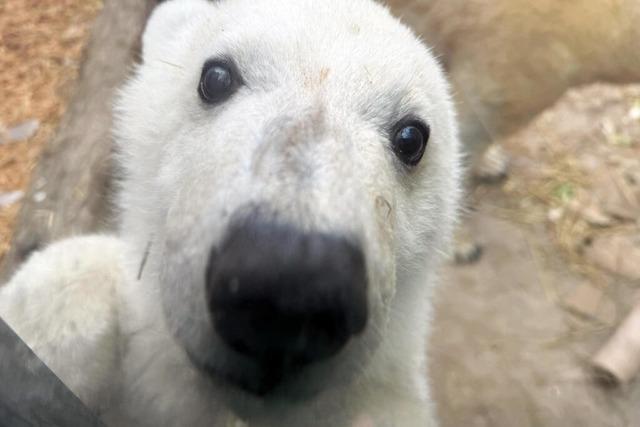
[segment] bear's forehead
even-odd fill
[[[384,29],[389,30],[396,25],[387,8],[372,0],[345,0],[335,1],[327,0],[323,1],[313,0],[225,0],[212,3],[212,13],[221,18],[221,21],[231,25],[235,23],[253,24],[257,28],[269,29],[270,33],[276,33],[282,29],[286,33],[296,26],[300,26],[311,32],[317,27],[320,32],[331,28],[334,24],[341,27],[345,24],[351,24],[349,30],[356,32],[369,29]],[[364,25],[369,28],[358,28],[359,25]]]
[[[286,68],[290,71],[308,71],[304,68],[329,67],[337,71],[357,71],[369,67],[369,72],[377,73],[376,67],[386,68],[390,73],[414,70],[426,56],[426,52],[409,29],[397,22],[384,7],[369,0],[327,1],[295,0],[227,0],[212,4],[208,18],[199,20],[192,33],[195,43],[204,50],[204,55],[233,55],[249,64],[277,69]]]
[[[440,94],[439,81],[433,77],[439,76],[438,65],[410,30],[392,17],[386,8],[369,0],[330,1],[292,0],[226,0],[213,3],[208,15],[194,21],[189,36],[192,48],[187,50],[189,68],[196,70],[209,58],[222,57],[230,58],[236,63],[248,85],[259,90],[301,84],[310,89],[320,88],[338,98],[349,92],[363,105],[376,104],[379,96],[384,96],[387,103],[391,100],[401,103],[426,96],[437,102]],[[428,98],[418,102],[432,103]]]

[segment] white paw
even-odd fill
[[[118,284],[125,280],[121,258],[124,248],[118,239],[101,236],[90,236],[64,240],[32,255],[0,292],[0,315],[64,383],[88,406],[98,408],[104,403],[105,393],[109,388],[117,356],[117,337],[118,333],[115,289]]]

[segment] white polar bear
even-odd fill
[[[370,0],[171,0],[155,10],[144,33],[142,62],[117,101],[115,132],[122,177],[119,199],[121,225],[118,237],[88,236],[62,241],[31,257],[0,293],[0,314],[84,402],[114,425],[183,426],[324,426],[361,425],[429,426],[435,424],[425,376],[425,346],[437,269],[447,248],[457,212],[460,181],[459,150],[454,112],[443,73],[428,49],[384,7]]]

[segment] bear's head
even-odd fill
[[[418,310],[427,311],[432,274],[445,250],[456,217],[460,173],[454,112],[443,73],[429,50],[382,6],[370,0],[221,0],[173,0],[161,5],[153,14],[144,35],[142,61],[117,102],[116,136],[123,177],[119,203],[122,215],[122,234],[145,261],[138,280],[160,299],[165,326],[195,366],[217,383],[245,394],[276,395],[295,390],[298,396],[316,392],[329,384],[347,382],[365,369],[382,345],[391,346],[398,335],[424,332],[422,324],[399,328],[397,322]]]

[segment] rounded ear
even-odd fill
[[[193,20],[200,18],[212,9],[212,1],[202,0],[170,0],[168,1],[163,1],[152,13],[147,23],[142,39],[142,56],[144,60],[152,57],[156,57],[163,52],[170,43],[178,38],[181,31],[188,27],[188,23]]]

